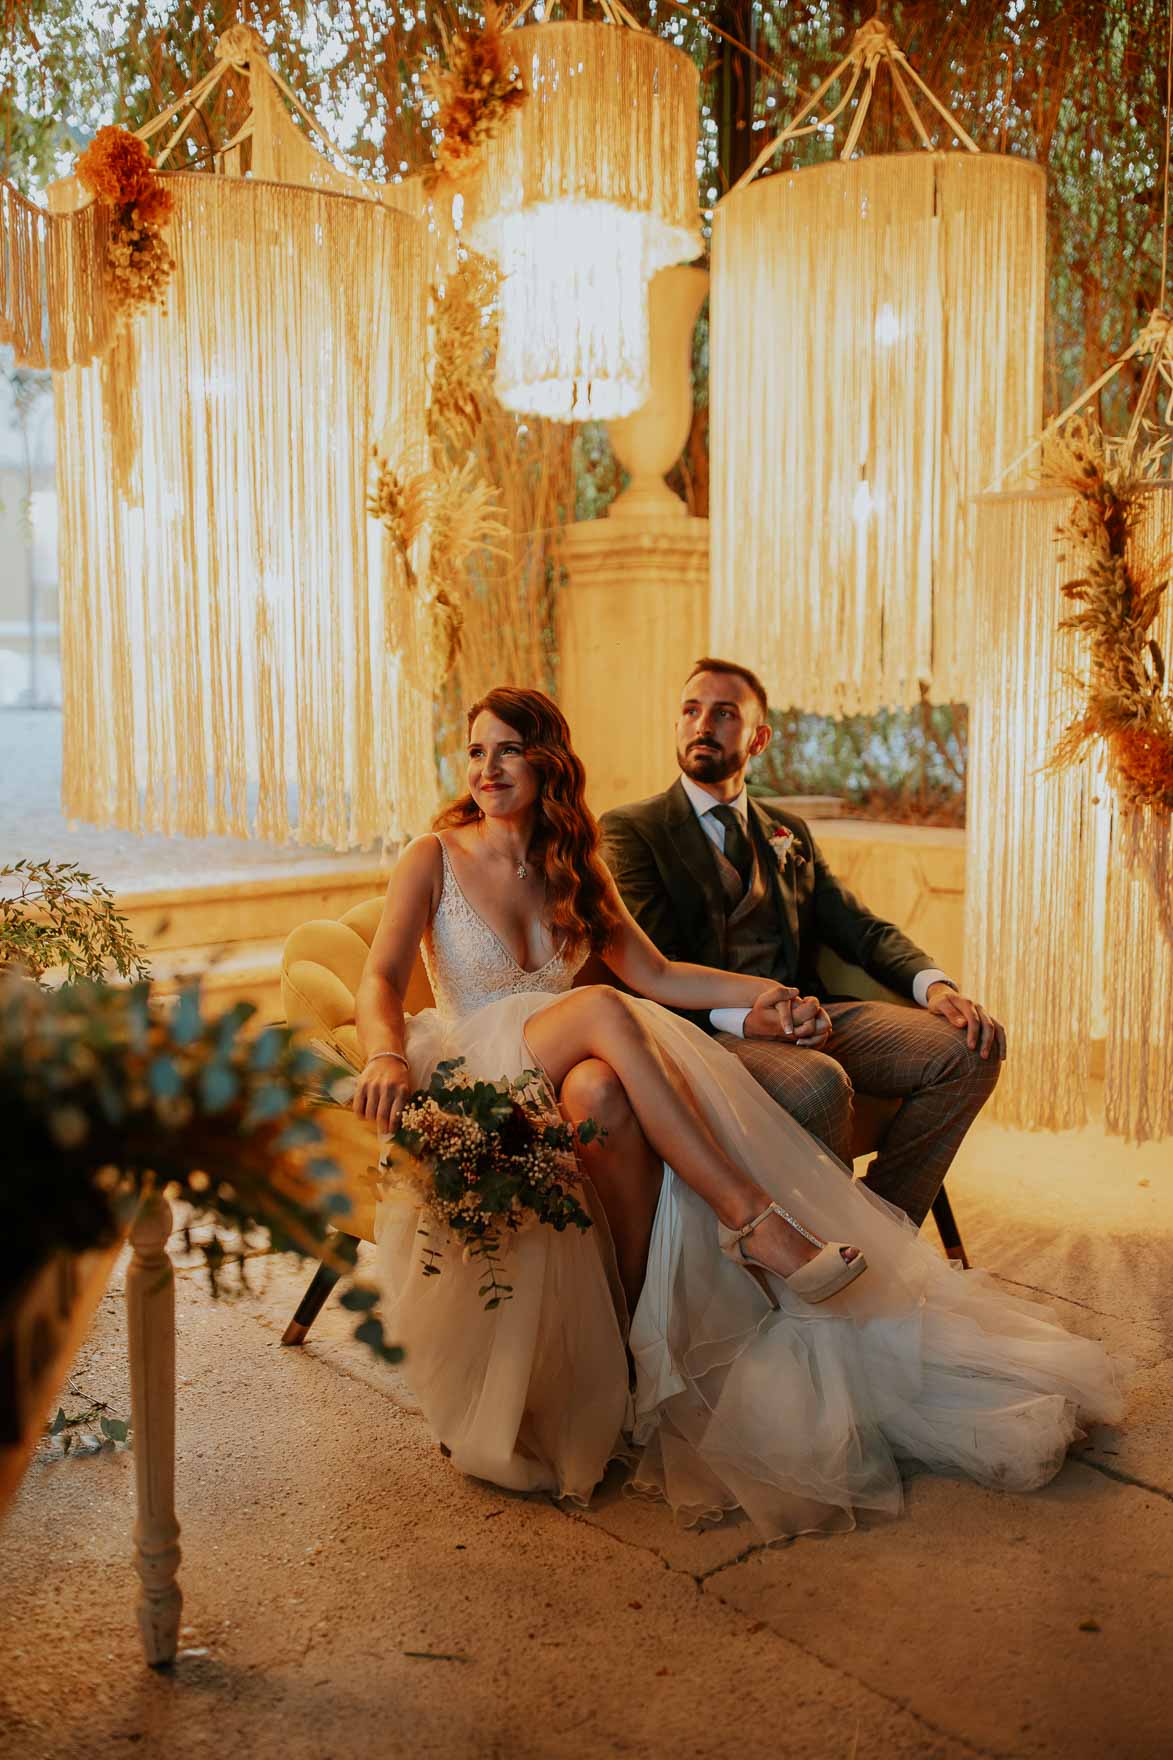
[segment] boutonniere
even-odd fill
[[[783,825],[773,828],[769,842],[780,873],[784,872],[788,863],[792,863],[796,869],[805,865],[807,858],[800,847],[793,831]]]

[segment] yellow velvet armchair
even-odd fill
[[[357,1068],[359,1057],[355,1019],[355,994],[382,909],[381,896],[353,907],[340,918],[306,922],[292,932],[285,943],[282,965],[282,993],[287,1022],[335,1048],[341,1059]],[[364,1241],[374,1240],[376,1142],[372,1127],[347,1108],[324,1105],[318,1117],[325,1136],[324,1149],[344,1171],[352,1207],[344,1232]],[[855,1100],[853,1153],[857,1157],[874,1152],[899,1108],[899,1102],[858,1093]],[[828,949],[823,949],[819,961],[820,976],[831,993],[902,1002],[901,998],[879,986],[860,969],[847,965]],[[321,1265],[283,1336],[285,1344],[302,1343],[339,1274]],[[947,1256],[969,1265],[945,1188],[941,1188],[931,1210]],[[409,1014],[430,1006],[433,1000],[422,962],[417,958],[404,1002]],[[577,979],[582,982],[615,981],[595,961],[589,961]]]

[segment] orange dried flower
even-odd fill
[[[174,207],[174,198],[170,188],[153,176],[149,187],[136,198],[133,207],[133,221],[141,228],[155,230],[163,226],[171,219]]]
[[[85,188],[98,199],[115,207],[133,203],[151,188],[153,165],[145,144],[125,129],[109,125],[100,129],[77,161],[76,172]]]
[[[109,125],[100,129],[77,163],[76,172],[84,187],[99,201],[113,209],[106,249],[106,282],[115,309],[131,314],[139,308],[160,303],[175,264],[162,232],[173,214],[174,198],[171,190],[155,176],[153,163],[144,143],[124,129]]]
[[[1112,754],[1132,793],[1148,801],[1173,806],[1173,738],[1143,729],[1124,728],[1116,730],[1111,737]]]
[[[436,171],[457,180],[478,167],[483,146],[497,133],[512,110],[523,101],[527,93],[519,72],[512,64],[503,26],[504,13],[488,0],[483,30],[459,32],[449,46],[448,68],[429,67],[424,74],[425,88],[440,106],[434,122],[441,136],[435,155]]]

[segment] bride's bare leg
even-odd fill
[[[565,1116],[575,1124],[590,1118],[605,1129],[607,1138],[579,1147],[578,1155],[604,1209],[611,1232],[619,1274],[630,1315],[634,1312],[645,1279],[650,1238],[663,1176],[663,1162],[645,1138],[619,1078],[609,1064],[592,1057],[571,1067],[561,1084],[560,1101]]]
[[[771,1201],[768,1193],[727,1156],[702,1117],[682,1076],[663,1056],[629,997],[606,986],[583,986],[542,1009],[527,1022],[526,1040],[556,1088],[575,1064],[594,1058],[609,1064],[622,1083],[640,1126],[650,1146],[712,1209],[725,1226],[738,1228],[760,1213]],[[785,1277],[807,1262],[817,1251],[777,1215],[770,1215],[754,1233],[754,1255]]]

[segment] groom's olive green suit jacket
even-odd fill
[[[773,978],[830,1001],[816,968],[820,946],[826,945],[888,989],[912,999],[914,975],[934,962],[899,929],[870,912],[831,872],[805,822],[772,798],[749,796],[749,829],[773,892],[779,937]],[[613,809],[602,816],[603,854],[629,910],[655,945],[668,957],[725,969],[727,908],[714,850],[679,779],[668,790],[637,803]],[[770,842],[779,828],[793,833],[788,852],[780,862]],[[708,1015],[692,1014],[688,1017],[708,1028]]]

